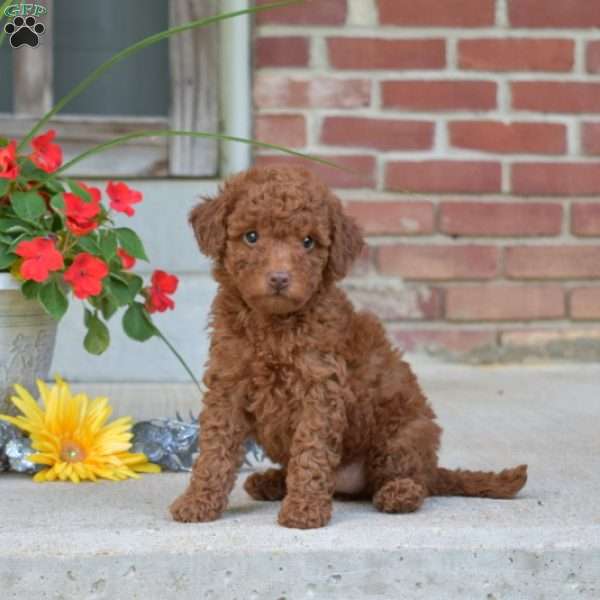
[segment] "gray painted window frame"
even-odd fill
[[[69,115],[67,106],[65,112],[52,120],[48,126],[56,129],[67,160],[89,147],[137,130],[146,129],[169,129],[217,132],[219,128],[219,27],[212,26],[179,34],[169,39],[171,106],[169,117],[117,117]],[[91,158],[73,168],[72,175],[107,177],[216,177],[219,172],[219,144],[214,140],[185,137],[146,138],[129,143]],[[37,117],[45,113],[53,104],[52,84],[53,52],[40,52],[38,48],[21,47],[14,53],[13,72],[14,114],[0,113],[0,131],[10,137],[21,137],[31,128]],[[216,14],[218,8],[218,0],[169,0],[169,16],[170,26]],[[52,47],[52,27],[49,23],[43,41],[46,47]],[[54,0],[46,0],[45,4],[51,14]]]

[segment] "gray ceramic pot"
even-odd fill
[[[7,273],[0,273],[0,413],[15,414],[15,408],[9,399],[14,392],[12,385],[18,382],[34,393],[36,378],[47,379],[54,349],[57,326],[56,321],[46,314],[38,302],[26,299],[21,295],[19,283]]]

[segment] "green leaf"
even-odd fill
[[[105,320],[109,320],[114,314],[118,310],[119,306],[114,298],[110,296],[106,296],[101,298],[100,309]]]
[[[54,319],[59,320],[65,313],[68,307],[68,302],[67,298],[55,279],[53,279],[42,285],[39,290],[38,297],[42,305],[45,309]]]
[[[111,296],[112,296],[119,306],[123,306],[131,303],[134,299],[128,286],[111,275],[106,279],[104,281],[104,287]]]
[[[7,147],[10,142],[9,138],[8,138],[4,136],[0,136],[0,147]],[[2,16],[2,13],[0,13],[0,20]]]
[[[23,233],[12,239],[9,245],[9,249],[7,249],[11,252],[15,252],[14,251],[20,242],[26,240],[31,240],[32,236],[31,235],[26,233]]]
[[[17,180],[21,185],[30,181],[42,181],[49,177],[47,173],[39,168],[28,158],[23,157],[18,159],[17,161],[20,167],[20,175]]]
[[[140,276],[132,274],[123,274],[127,282],[130,292],[132,300],[134,299],[143,287],[143,280]]]
[[[123,317],[123,327],[126,334],[133,339],[142,342],[147,340],[157,334],[157,332],[143,304],[134,301],[128,308]]]
[[[44,183],[45,187],[52,193],[57,194],[64,192],[64,187],[60,181],[56,179],[46,179]]]
[[[86,236],[80,237],[78,240],[78,246],[84,251],[92,254],[96,256],[102,256],[102,252],[96,240],[94,234]]]
[[[74,180],[70,179],[65,180],[69,187],[72,193],[81,198],[87,203],[92,202],[92,198],[89,192],[84,189],[79,183]]]
[[[37,192],[33,191],[29,192],[13,192],[11,199],[11,204],[15,212],[20,218],[34,221],[44,214],[46,211],[46,205],[44,201]]]
[[[7,218],[0,218],[0,232],[9,233],[30,232],[30,228],[21,221],[17,219]]]
[[[13,263],[17,260],[17,256],[10,252],[9,247],[4,245],[0,245],[0,269],[6,269],[12,266]]]
[[[110,341],[110,335],[107,327],[97,316],[87,309],[86,308],[84,318],[86,327],[89,329],[84,339],[84,348],[90,353],[96,355],[100,355],[108,348]]]
[[[136,258],[148,261],[143,244],[137,234],[132,230],[128,228],[116,228],[115,231],[119,242],[121,246],[127,253]]]
[[[8,191],[10,186],[10,181],[6,179],[0,179],[0,196],[4,196]]]
[[[101,234],[100,239],[100,247],[102,254],[103,258],[108,261],[116,255],[117,247],[117,235],[114,231],[106,230]]]
[[[50,206],[56,211],[63,214],[65,209],[65,205],[64,198],[62,193],[57,193],[51,197],[50,202]]]
[[[42,286],[40,283],[30,280],[23,282],[21,286],[21,291],[24,296],[28,299],[34,299],[38,297],[39,291]]]

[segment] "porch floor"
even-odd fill
[[[416,598],[547,599],[600,598],[600,365],[548,365],[481,368],[417,361],[413,364],[445,430],[441,464],[451,467],[497,469],[520,463],[529,463],[529,482],[517,499],[509,501],[468,498],[432,498],[414,515],[386,515],[376,512],[368,502],[335,502],[332,524],[320,530],[302,531],[276,526],[277,504],[252,502],[241,490],[242,472],[224,518],[214,523],[187,525],[171,522],[167,512],[168,503],[186,487],[187,474],[148,475],[139,481],[91,484],[33,484],[27,476],[0,474],[0,587],[2,598],[53,599],[211,599],[215,600],[378,599],[394,600]],[[90,384],[78,386],[90,392],[109,392],[120,413],[162,417],[198,406],[193,387],[179,385]]]

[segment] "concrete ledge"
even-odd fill
[[[477,368],[429,364],[416,367],[446,431],[442,461],[448,467],[499,468],[520,462],[530,463],[530,483],[516,500],[506,501],[465,498],[431,498],[419,513],[408,515],[382,515],[366,503],[336,502],[333,522],[325,529],[310,531],[287,530],[274,524],[279,504],[257,503],[245,497],[239,482],[225,517],[215,523],[191,525],[176,524],[168,518],[167,505],[186,486],[186,474],[147,476],[140,481],[80,485],[58,484],[35,485],[25,477],[1,475],[0,582],[1,598],[54,599],[202,599],[227,600],[364,599],[457,598],[508,599],[539,598],[543,599],[600,598],[600,438],[598,434],[600,366]]]

